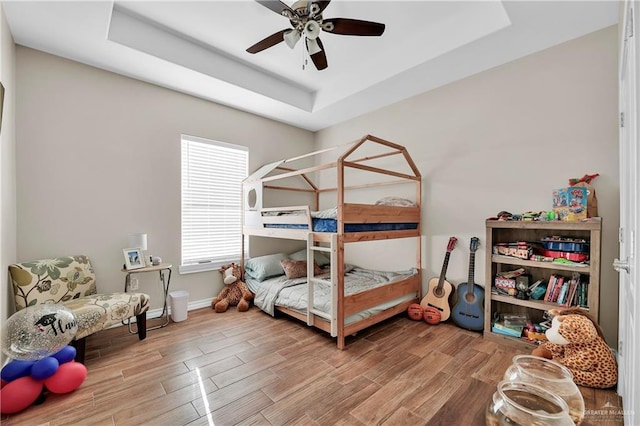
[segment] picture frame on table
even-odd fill
[[[145,263],[142,251],[140,248],[127,248],[123,250],[125,261],[125,266],[126,270],[130,270],[139,269],[145,267]]]

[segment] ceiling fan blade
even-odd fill
[[[362,36],[379,36],[383,34],[385,30],[385,24],[375,22],[344,18],[333,18],[331,19],[324,19],[322,23],[322,27],[324,31],[336,34]]]
[[[271,35],[253,45],[245,50],[249,53],[254,54],[271,47],[283,41],[284,41],[284,34],[291,30],[285,29]]]
[[[331,0],[320,0],[316,1],[310,1],[307,6],[307,10],[309,14],[311,17],[319,15],[324,11],[329,4]]]
[[[277,0],[255,0],[260,4],[278,14],[283,15],[283,11],[287,11],[292,16],[296,16],[296,12],[287,5],[281,1]]]
[[[317,69],[320,70],[326,69],[328,65],[326,57],[322,43],[319,38],[313,39],[305,39],[307,49],[312,60]]]

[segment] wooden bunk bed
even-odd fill
[[[402,146],[371,135],[367,135],[349,144],[314,152],[263,166],[243,182],[244,215],[243,232],[243,247],[246,237],[254,236],[300,240],[307,242],[308,307],[305,312],[276,306],[277,310],[327,332],[337,339],[337,347],[344,350],[346,337],[379,322],[405,311],[410,304],[419,302],[421,295],[421,175],[406,149]],[[345,293],[345,244],[394,239],[398,238],[415,239],[415,274],[372,289],[349,295]],[[412,206],[358,203],[346,202],[346,193],[373,190],[380,196],[379,188],[388,187],[391,192],[396,185],[415,185],[415,200]],[[319,251],[330,254],[331,312],[320,312],[314,308],[314,283],[319,281],[314,275],[314,254]],[[316,220],[312,213],[318,211],[321,197],[331,199],[334,194],[335,217],[332,232],[322,232],[314,229]],[[307,194],[311,202],[306,205],[275,207],[264,207],[270,191],[288,191],[297,195]],[[399,299],[403,300],[361,320],[347,323],[346,319],[359,312]],[[333,170],[335,180],[329,179],[329,186],[321,188],[312,177],[328,170]],[[355,184],[346,184],[347,175],[354,172],[367,174]],[[280,184],[293,180],[299,180],[301,185]],[[335,160],[320,164],[324,158],[329,158],[332,153]],[[291,167],[294,162],[307,163],[300,168]],[[404,170],[398,171],[393,167],[401,163]],[[399,161],[390,161],[393,156],[401,157]]]

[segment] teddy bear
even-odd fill
[[[596,388],[609,388],[617,383],[617,364],[612,352],[606,343],[599,325],[583,310],[577,307],[563,310],[552,309],[548,312],[553,316],[552,327],[546,331],[547,342],[533,350],[531,354],[553,360],[567,367],[573,375],[574,382],[581,386]]]
[[[225,312],[229,306],[237,306],[238,311],[243,312],[247,311],[254,296],[248,288],[245,282],[242,281],[242,270],[240,266],[235,263],[220,267],[220,272],[223,277],[224,287],[218,295],[212,300],[211,305],[214,310],[218,313]]]

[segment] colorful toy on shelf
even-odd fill
[[[568,237],[556,236],[549,236],[541,239],[541,243],[544,249],[549,250],[571,252],[578,252],[589,253],[589,246],[588,242],[584,239],[576,239]]]
[[[569,260],[575,262],[583,262],[588,260],[588,254],[582,253],[565,252],[561,251],[545,250],[541,250],[540,252],[542,256],[554,259],[554,260],[558,258]]]
[[[531,244],[526,242],[518,241],[520,242],[516,242],[498,243],[493,246],[493,254],[497,254],[515,257],[523,259],[529,259],[533,252]]]
[[[490,220],[513,221],[550,221],[559,220],[559,219],[555,211],[530,211],[522,213],[517,214],[513,214],[509,212],[505,211],[500,211],[497,215],[489,218]]]
[[[579,221],[587,218],[587,189],[583,187],[569,187],[554,190],[552,195],[553,199],[553,211],[556,212],[560,220],[567,221]]]
[[[569,179],[569,185],[572,187],[582,187],[586,189],[587,197],[586,196],[587,213],[587,217],[589,218],[598,216],[598,205],[595,188],[591,184],[592,180],[600,175],[597,173],[592,175],[585,174],[582,178],[573,178]]]
[[[545,333],[547,329],[540,324],[527,323],[526,328],[524,331],[524,336],[530,340],[538,343],[548,341]]]

